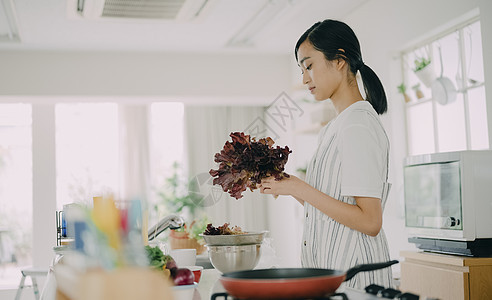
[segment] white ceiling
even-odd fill
[[[31,50],[63,50],[142,51],[193,51],[208,52],[241,51],[291,53],[298,37],[315,22],[327,18],[342,19],[352,11],[369,0],[297,0],[265,26],[256,36],[255,46],[240,49],[228,47],[227,43],[258,11],[269,0],[216,0],[209,12],[202,20],[189,22],[141,20],[94,19],[80,18],[71,8],[77,0],[14,0],[15,7],[21,42],[0,42],[0,49]]]

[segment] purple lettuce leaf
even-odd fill
[[[257,184],[259,184],[263,178],[274,176],[277,181],[290,176],[283,171],[285,165],[291,152],[288,147],[282,148],[279,146],[273,147],[274,141],[269,137],[257,140],[241,132],[234,132],[230,134],[232,142],[227,141],[221,151],[214,156],[214,161],[219,164],[218,170],[210,169],[209,174],[214,177],[213,184],[221,185],[222,189],[236,199],[242,198],[242,192],[249,188],[251,191],[257,188]]]

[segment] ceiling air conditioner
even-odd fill
[[[204,17],[206,11],[208,11],[215,0],[73,0],[75,5],[73,7],[79,16],[90,19],[108,19],[112,18],[123,19],[140,19],[157,20],[180,21],[189,21]]]

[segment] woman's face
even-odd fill
[[[314,96],[315,99],[319,101],[331,98],[335,95],[342,79],[342,75],[340,62],[344,60],[339,60],[327,61],[323,53],[315,49],[310,42],[306,40],[300,46],[297,53],[299,65],[302,72],[302,82],[307,85],[310,91]]]

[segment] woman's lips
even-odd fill
[[[315,87],[310,87],[309,89],[312,95],[314,93]]]

